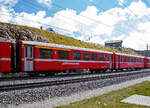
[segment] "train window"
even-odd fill
[[[97,60],[97,54],[92,53],[91,58],[93,60]]]
[[[139,62],[141,62],[141,58],[139,58]]]
[[[126,57],[123,57],[123,62],[126,62]]]
[[[117,55],[116,60],[118,63],[119,59],[119,56]]]
[[[100,54],[98,55],[99,61],[104,61],[104,55],[103,54]]]
[[[140,58],[138,58],[138,62],[140,62]]]
[[[108,61],[108,55],[105,55],[105,60]]]
[[[133,62],[133,57],[131,57],[131,62]]]
[[[130,57],[127,57],[127,62],[130,62]]]
[[[25,47],[25,57],[28,57],[28,53],[27,48],[29,47]]]
[[[33,56],[33,47],[29,47],[30,49],[30,58],[34,57]]]
[[[135,59],[138,61],[135,62],[139,62],[139,58]]]
[[[83,60],[89,60],[89,53],[87,52],[83,52]]]
[[[121,60],[120,60],[122,63],[123,59],[122,61],[122,57],[121,55]]]
[[[136,62],[136,58],[134,58],[134,62]]]
[[[110,61],[112,61],[113,55],[110,55]],[[119,60],[119,55],[118,58]]]
[[[80,60],[81,59],[81,55],[80,52],[74,51],[73,50],[72,56],[73,54],[73,59],[76,60]]]
[[[40,48],[39,51],[39,58],[46,58],[51,59],[52,57],[52,49],[44,49]]]
[[[58,59],[69,59],[69,51],[59,50],[58,51]]]

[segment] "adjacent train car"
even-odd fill
[[[115,69],[133,69],[144,68],[145,66],[145,57],[143,56],[130,55],[128,54],[115,53]]]
[[[85,69],[89,69],[92,71],[94,71],[96,69],[101,69],[105,70],[108,69],[112,69],[112,59],[113,53],[104,51],[90,49],[84,48],[75,47],[59,45],[55,44],[38,42],[22,41],[20,41],[20,50],[21,70],[22,72],[35,71],[51,71],[66,70]]]
[[[146,68],[150,68],[150,57],[146,57],[145,60],[145,66]]]
[[[11,59],[11,42],[9,41],[0,41],[0,72],[11,72],[11,62],[12,64]]]

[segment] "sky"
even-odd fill
[[[128,48],[132,48],[138,50],[146,50],[146,45],[149,44],[149,50],[150,48],[150,0],[0,0],[0,21],[14,24],[23,25],[39,28],[41,25],[44,29],[51,28],[58,33],[84,41],[99,44],[104,45],[105,41],[112,40],[123,40],[123,46]]]

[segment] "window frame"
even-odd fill
[[[58,54],[58,59],[65,60],[69,60],[70,57],[68,56],[70,56],[69,53],[71,51],[61,50],[57,50]],[[68,54],[66,56],[62,56],[62,55],[63,54],[59,55],[61,53],[64,52]]]
[[[53,59],[53,50],[52,49],[40,48],[39,49],[39,58],[42,59]],[[43,54],[41,57],[41,51],[43,50],[44,52],[44,50],[49,52],[49,56],[45,56],[45,58]],[[47,52],[47,54],[48,54],[48,53]]]
[[[91,60],[93,61],[97,61],[97,53],[91,53]],[[94,55],[94,56],[93,57],[93,55]]]
[[[73,60],[81,60],[81,52],[80,51],[72,51],[72,58]],[[75,53],[80,53],[79,55],[77,54],[77,55]],[[78,57],[80,57],[79,59]],[[76,57],[74,58],[74,57]],[[80,56],[79,55],[80,55]]]
[[[82,55],[82,59],[85,60],[90,60],[90,53],[88,52],[83,52]],[[88,55],[88,59],[86,58]]]
[[[104,56],[104,54],[103,53],[99,53],[98,56],[98,61],[105,61]],[[103,56],[100,56],[101,55]],[[100,59],[101,58],[103,59]]]

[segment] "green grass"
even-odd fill
[[[150,96],[150,82],[146,81],[145,82],[131,86],[127,88],[122,89],[115,91],[110,92],[100,96],[95,97],[90,99],[86,99],[81,101],[72,103],[68,105],[64,106],[54,107],[57,108],[150,108],[150,107],[143,106],[137,105],[132,104],[122,103],[120,101],[134,94],[144,95],[146,96]]]
[[[98,45],[97,45],[90,43],[84,42],[80,40],[74,39],[76,38],[69,37],[59,34],[57,34],[43,30],[39,30],[41,29],[26,26],[14,25],[15,24],[4,23],[0,22],[1,25],[6,25],[10,26],[19,27],[24,30],[29,30],[43,36],[48,37],[49,41],[49,42],[57,44],[67,45],[72,46],[84,48],[88,48],[93,49],[101,50],[117,53],[123,53],[118,50],[114,48],[113,49],[111,48]],[[126,50],[124,47],[124,50],[128,51],[124,53],[128,54],[139,55],[134,52],[135,51],[130,50]]]

